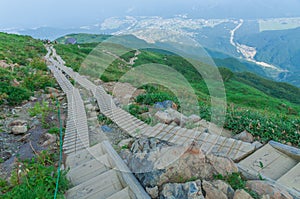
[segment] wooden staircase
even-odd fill
[[[50,68],[70,101],[68,108],[70,112],[70,118],[73,114],[77,118],[80,111],[76,107],[81,105],[76,89],[71,87],[69,83],[65,83],[66,79],[63,73],[69,76],[87,90],[92,92],[95,99],[96,99],[101,112],[115,123],[123,130],[133,137],[154,137],[179,145],[188,145],[194,142],[200,144],[203,151],[230,158],[237,162],[241,170],[248,174],[255,176],[260,175],[264,178],[279,184],[290,190],[295,191],[295,195],[300,196],[300,150],[295,148],[290,148],[275,142],[271,142],[258,150],[252,144],[210,133],[205,133],[196,129],[193,130],[171,125],[166,125],[160,123],[152,127],[146,124],[115,105],[112,96],[107,94],[102,86],[97,86],[71,69],[65,66],[62,60],[56,53],[54,47],[49,47],[48,49],[56,59],[49,56],[48,60],[56,66]],[[71,169],[68,176],[75,186],[67,192],[67,198],[149,198],[149,197],[114,150],[107,141],[90,148],[86,148],[78,152],[76,147],[70,148],[72,155],[68,155],[67,167]],[[72,145],[73,141],[78,139],[78,133],[82,139],[83,146],[87,145],[84,132],[81,136],[81,129],[76,129],[77,137],[74,137],[74,124],[68,116],[69,126],[67,123],[67,129],[66,134],[72,134],[67,138],[66,142]],[[81,115],[81,119],[73,119],[78,122],[83,118]],[[69,150],[68,145],[64,149]],[[75,95],[77,99],[73,99]]]
[[[66,197],[72,199],[82,198],[97,199],[108,198],[112,199],[127,198],[133,199],[138,198],[150,198],[125,164],[112,147],[108,141],[106,141],[81,151],[75,154],[70,155],[66,161],[66,165],[70,170],[67,177],[69,178],[74,187],[67,191]]]
[[[66,194],[66,198],[76,199],[80,199],[84,198],[89,199],[103,199],[107,198],[112,199],[126,198],[131,199],[151,199],[132,173],[115,151],[108,141],[104,141],[90,148],[89,133],[87,122],[87,118],[82,98],[81,98],[79,90],[73,86],[63,73],[56,67],[52,66],[48,66],[62,89],[67,94],[68,108],[68,115],[63,145],[64,153],[67,155],[65,168],[69,169],[67,176],[73,186]]]

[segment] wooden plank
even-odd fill
[[[300,192],[300,163],[299,163],[295,166],[285,174],[278,179],[277,181],[282,184],[290,188],[296,190],[294,191]]]
[[[117,174],[115,170],[110,170],[89,180],[81,184],[70,189],[66,192],[66,198],[74,199],[83,198],[91,198],[94,194],[98,194],[98,198],[105,198],[110,196],[119,191],[123,188],[121,184]]]
[[[120,157],[116,152],[108,141],[104,141],[103,143],[103,147],[115,163],[116,164],[116,168],[118,168],[121,173],[120,173],[124,182],[124,184],[128,185],[128,186],[132,191],[135,195],[137,199],[150,199],[149,195],[146,193],[144,189],[134,176],[132,173]]]
[[[248,170],[252,173],[258,173],[274,180],[278,179],[286,173],[298,163],[298,162],[286,155],[279,151],[275,149],[271,146],[271,145],[267,144],[265,146],[261,148],[253,154],[242,161],[241,160],[240,165]]]

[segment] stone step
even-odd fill
[[[68,179],[71,181],[72,185],[78,185],[82,183],[111,169],[110,167],[111,167],[107,154],[101,156],[96,159],[93,159],[86,162],[70,170],[67,175]]]
[[[106,198],[113,195],[113,194],[122,190],[123,188],[117,173],[115,170],[108,170],[106,172],[76,186],[70,189],[66,192],[66,198],[69,199],[91,199],[95,198],[99,199]]]
[[[107,198],[108,199],[132,199],[132,197],[130,197],[129,190],[129,188],[127,187],[118,192],[114,194]]]

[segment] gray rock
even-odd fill
[[[88,104],[85,106],[88,111],[92,111],[93,109],[93,105],[92,104]]]
[[[170,114],[164,111],[158,111],[154,116],[161,122],[166,124],[170,124],[173,120],[175,118],[171,117],[171,116]]]
[[[93,118],[97,117],[97,113],[94,111],[90,112],[89,113],[90,117]]]
[[[55,137],[57,136],[47,133],[44,135],[43,135],[45,140],[42,145],[44,147],[48,146],[56,142],[57,138]]]
[[[175,121],[178,125],[182,126],[186,125],[185,124],[188,120],[188,118],[186,116],[179,112],[171,108],[169,108],[166,110],[164,111],[167,112],[171,117],[172,119],[173,117],[173,121]]]
[[[238,191],[237,189],[234,195],[234,198],[232,199],[253,199],[253,197],[244,190],[243,189],[239,189]]]
[[[198,180],[194,182],[180,183],[168,183],[164,185],[160,196],[161,199],[173,199],[177,198],[192,199],[204,199],[204,197],[202,193],[201,185],[201,181],[199,180]]]
[[[225,182],[221,180],[214,180],[216,181],[212,181],[211,184],[219,190],[221,190],[228,198],[229,199],[233,199],[235,191],[234,190],[230,185]]]
[[[156,186],[152,188],[148,187],[146,187],[146,190],[148,194],[149,194],[151,198],[158,198],[159,192],[158,187]]]
[[[158,111],[155,115],[156,118],[161,122],[166,124],[170,124],[174,121],[176,124],[177,125],[184,126],[188,120],[188,118],[179,112],[171,108],[169,108],[163,111]]]
[[[230,159],[222,157],[218,157],[211,155],[206,155],[201,151],[200,146],[173,146],[155,139],[150,139],[142,138],[135,141],[132,145],[131,150],[122,155],[131,170],[135,173],[137,177],[144,186],[145,187],[149,187],[160,186],[166,183],[176,183],[196,177],[198,179],[204,179],[213,180],[213,174],[221,174],[225,176],[233,172],[237,172],[238,170],[236,165]]]
[[[11,130],[11,131],[14,135],[18,135],[27,133],[28,129],[26,125],[22,125],[24,126],[13,126]]]
[[[36,102],[38,99],[35,97],[31,96],[29,100],[32,102]]]
[[[232,137],[235,139],[240,140],[246,142],[252,143],[254,141],[254,137],[249,132],[245,131],[244,131]]]
[[[227,199],[228,197],[220,190],[216,187],[214,186],[209,182],[204,180],[202,183],[203,190],[205,191],[206,195],[205,199]]]
[[[18,126],[26,125],[27,123],[27,121],[25,120],[21,120],[17,119],[19,120],[15,120],[9,123],[9,127]]]
[[[292,196],[285,190],[276,186],[276,185],[268,181],[250,180],[252,181],[247,181],[246,186],[249,189],[253,191],[254,191],[260,195],[268,195],[271,197],[269,198],[280,199],[293,199],[293,196]]]

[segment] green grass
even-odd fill
[[[21,104],[24,100],[28,100],[30,96],[32,96],[34,91],[45,88],[45,87],[54,85],[55,81],[51,78],[47,72],[47,67],[45,63],[41,58],[46,54],[46,50],[44,47],[42,42],[34,39],[28,36],[22,36],[4,33],[0,33],[0,60],[5,60],[7,64],[14,65],[14,67],[0,68],[0,104],[6,103],[9,105],[16,105]]]
[[[299,130],[300,122],[299,117],[300,109],[300,105],[299,101],[300,97],[299,88],[292,86],[288,84],[271,81],[250,73],[234,73],[227,69],[222,68],[220,72],[223,79],[226,92],[226,97],[228,105],[225,123],[225,128],[229,129],[236,133],[247,130],[254,135],[258,139],[265,142],[272,139],[283,143],[290,142],[295,146],[300,147],[300,137]],[[160,52],[150,49],[145,50],[140,50],[141,52],[133,67],[137,67],[144,64],[153,63],[166,65],[176,70],[183,75],[195,92],[198,98],[200,109],[200,116],[205,119],[210,120],[211,112],[210,96],[206,83],[189,62],[171,53]],[[126,52],[126,49],[114,44],[111,45],[107,44],[97,51],[100,64],[93,67],[89,66],[87,71],[94,77],[98,77],[105,81],[119,81],[124,74],[132,69],[132,67],[128,67],[127,63],[107,53],[102,53],[103,49],[118,54],[122,52]],[[93,44],[84,44],[80,49],[76,46],[64,45],[57,45],[58,53],[63,52],[62,56],[66,60],[68,65],[76,69],[96,45],[94,42]],[[166,99],[171,99],[176,101],[175,94],[163,86],[151,85],[146,86],[146,93],[137,97],[136,101],[140,106],[151,105],[157,101],[162,101]],[[212,78],[207,80],[214,89],[219,89],[218,84],[215,84],[215,80]],[[126,60],[133,56],[133,52],[129,51],[120,57]],[[210,68],[201,63],[197,64],[204,69]],[[138,108],[134,108],[133,114],[138,116]],[[93,54],[91,58],[96,60],[95,54]],[[147,78],[140,75],[140,79]],[[101,71],[106,67],[105,72]],[[100,77],[100,72],[104,72]],[[171,78],[170,81],[176,81]]]
[[[220,175],[222,174],[216,175],[213,177],[217,180],[222,180],[228,183],[234,190],[243,189],[247,192],[255,199],[259,199],[260,197],[257,193],[253,191],[246,188],[246,181],[241,175],[241,173],[232,173],[232,174],[225,176]]]
[[[103,41],[109,38],[111,36],[107,35],[103,35],[89,34],[80,33],[82,34],[72,34],[62,37],[61,37],[55,40],[59,43],[62,44],[64,44],[66,40],[66,39],[71,38],[75,38],[78,44],[87,43],[98,43]]]
[[[30,160],[20,161],[18,160],[15,168],[13,168],[9,183],[1,178],[0,181],[0,192],[4,193],[2,194],[1,198],[6,199],[42,198],[46,199],[50,199],[54,197],[54,192],[56,184],[57,172],[57,168],[55,167],[55,163],[57,159],[54,155],[44,151],[37,156],[37,157]],[[58,198],[63,199],[64,197],[63,193],[69,188],[69,183],[66,177],[66,173],[64,170],[61,174],[59,187]]]

